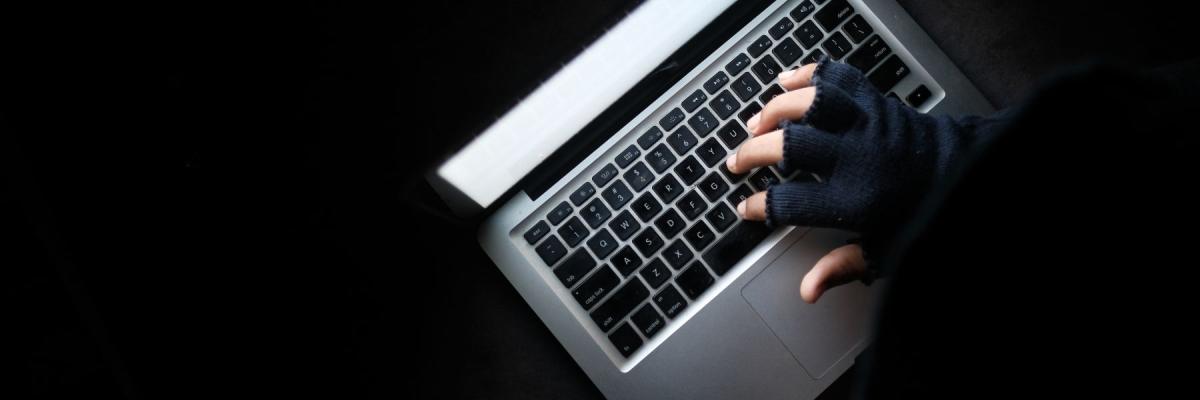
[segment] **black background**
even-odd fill
[[[4,324],[13,334],[0,348],[15,372],[4,385],[11,398],[76,396],[146,398],[269,395],[568,398],[601,396],[478,248],[471,223],[450,217],[420,175],[488,124],[636,4],[625,2],[461,2],[415,5],[397,2],[384,7],[315,2],[274,5],[200,3],[6,6],[1,15],[4,71],[0,91],[0,145],[5,177],[2,196]],[[1196,56],[1196,43],[1187,39],[1188,15],[1156,7],[1103,7],[1090,2],[900,2],[997,107],[1016,104],[1046,72],[1097,56],[1154,66]]]

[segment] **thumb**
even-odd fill
[[[835,249],[820,259],[805,276],[800,286],[801,297],[808,303],[815,303],[826,290],[862,278],[866,273],[866,263],[861,246],[857,244],[850,244]]]

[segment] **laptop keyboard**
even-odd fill
[[[869,80],[885,93],[909,74],[909,68],[846,0],[804,0],[774,21],[766,21],[766,31],[743,47],[731,49],[730,61],[680,93],[687,93],[681,101],[664,105],[666,111],[656,124],[635,133],[636,141],[599,160],[599,168],[584,182],[554,197],[566,197],[530,224],[523,237],[614,346],[620,354],[628,357],[675,319],[772,232],[763,223],[741,220],[734,210],[743,199],[782,181],[820,181],[820,177],[802,171],[784,178],[774,166],[762,167],[744,174],[732,174],[723,162],[748,136],[743,124],[771,99],[785,91],[776,83],[777,75],[786,68],[813,62],[824,54],[868,72]],[[906,97],[912,104],[931,97],[924,85]]]

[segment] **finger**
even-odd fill
[[[780,129],[771,133],[751,138],[743,143],[736,152],[726,160],[726,166],[731,172],[740,174],[759,166],[776,164],[783,159],[783,133]]]
[[[756,193],[739,203],[737,207],[737,211],[743,219],[755,221],[764,221],[766,217],[766,191]]]
[[[759,135],[776,128],[782,119],[797,120],[803,117],[811,105],[815,96],[815,88],[810,86],[779,95],[774,98],[756,115],[747,121],[747,128],[752,135]]]
[[[812,86],[812,77],[817,65],[816,63],[812,63],[801,66],[797,69],[786,71],[779,75],[779,84],[785,89],[790,91],[806,87]]]
[[[828,289],[862,278],[866,272],[866,264],[861,246],[854,244],[838,247],[820,259],[804,277],[800,286],[801,297],[808,303],[815,303]]]

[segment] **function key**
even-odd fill
[[[704,89],[710,94],[716,94],[723,86],[729,82],[729,77],[723,72],[716,72],[718,73],[704,83]]]
[[[769,33],[773,39],[778,40],[782,37],[786,35],[794,26],[793,22],[789,19],[785,17],[779,21],[769,29]]]
[[[685,117],[685,113],[681,110],[677,108],[674,108],[664,116],[660,120],[660,124],[664,130],[670,131],[676,126],[683,121]]]
[[[751,56],[756,58],[763,54],[767,50],[771,47],[773,43],[772,40],[765,35],[763,35],[754,41],[747,49]]]
[[[662,138],[663,134],[661,130],[657,127],[652,127],[649,129],[638,138],[637,142],[640,147],[645,150],[649,150],[652,145]]]
[[[816,6],[809,0],[806,0],[796,7],[790,12],[790,16],[797,21],[801,21],[809,15],[815,10]]]
[[[750,64],[752,60],[747,56],[743,53],[739,53],[738,55],[725,66],[725,70],[731,75],[736,75],[746,68]]]
[[[613,178],[617,176],[618,172],[617,168],[611,164],[607,164],[599,171],[593,175],[592,179],[596,186],[602,188],[608,184]]]
[[[580,206],[590,197],[595,194],[596,190],[592,184],[586,182],[574,192],[570,195],[570,199],[572,203],[576,206]]]
[[[627,148],[616,157],[615,161],[619,167],[623,169],[629,166],[632,162],[636,161],[641,154],[640,150],[635,145],[631,145]]]
[[[551,223],[551,224],[556,226],[572,214],[573,209],[567,201],[563,201],[548,214],[547,217]]]
[[[681,105],[688,113],[695,111],[695,109],[704,104],[707,99],[707,97],[703,91],[698,88],[694,93],[684,100]]]

